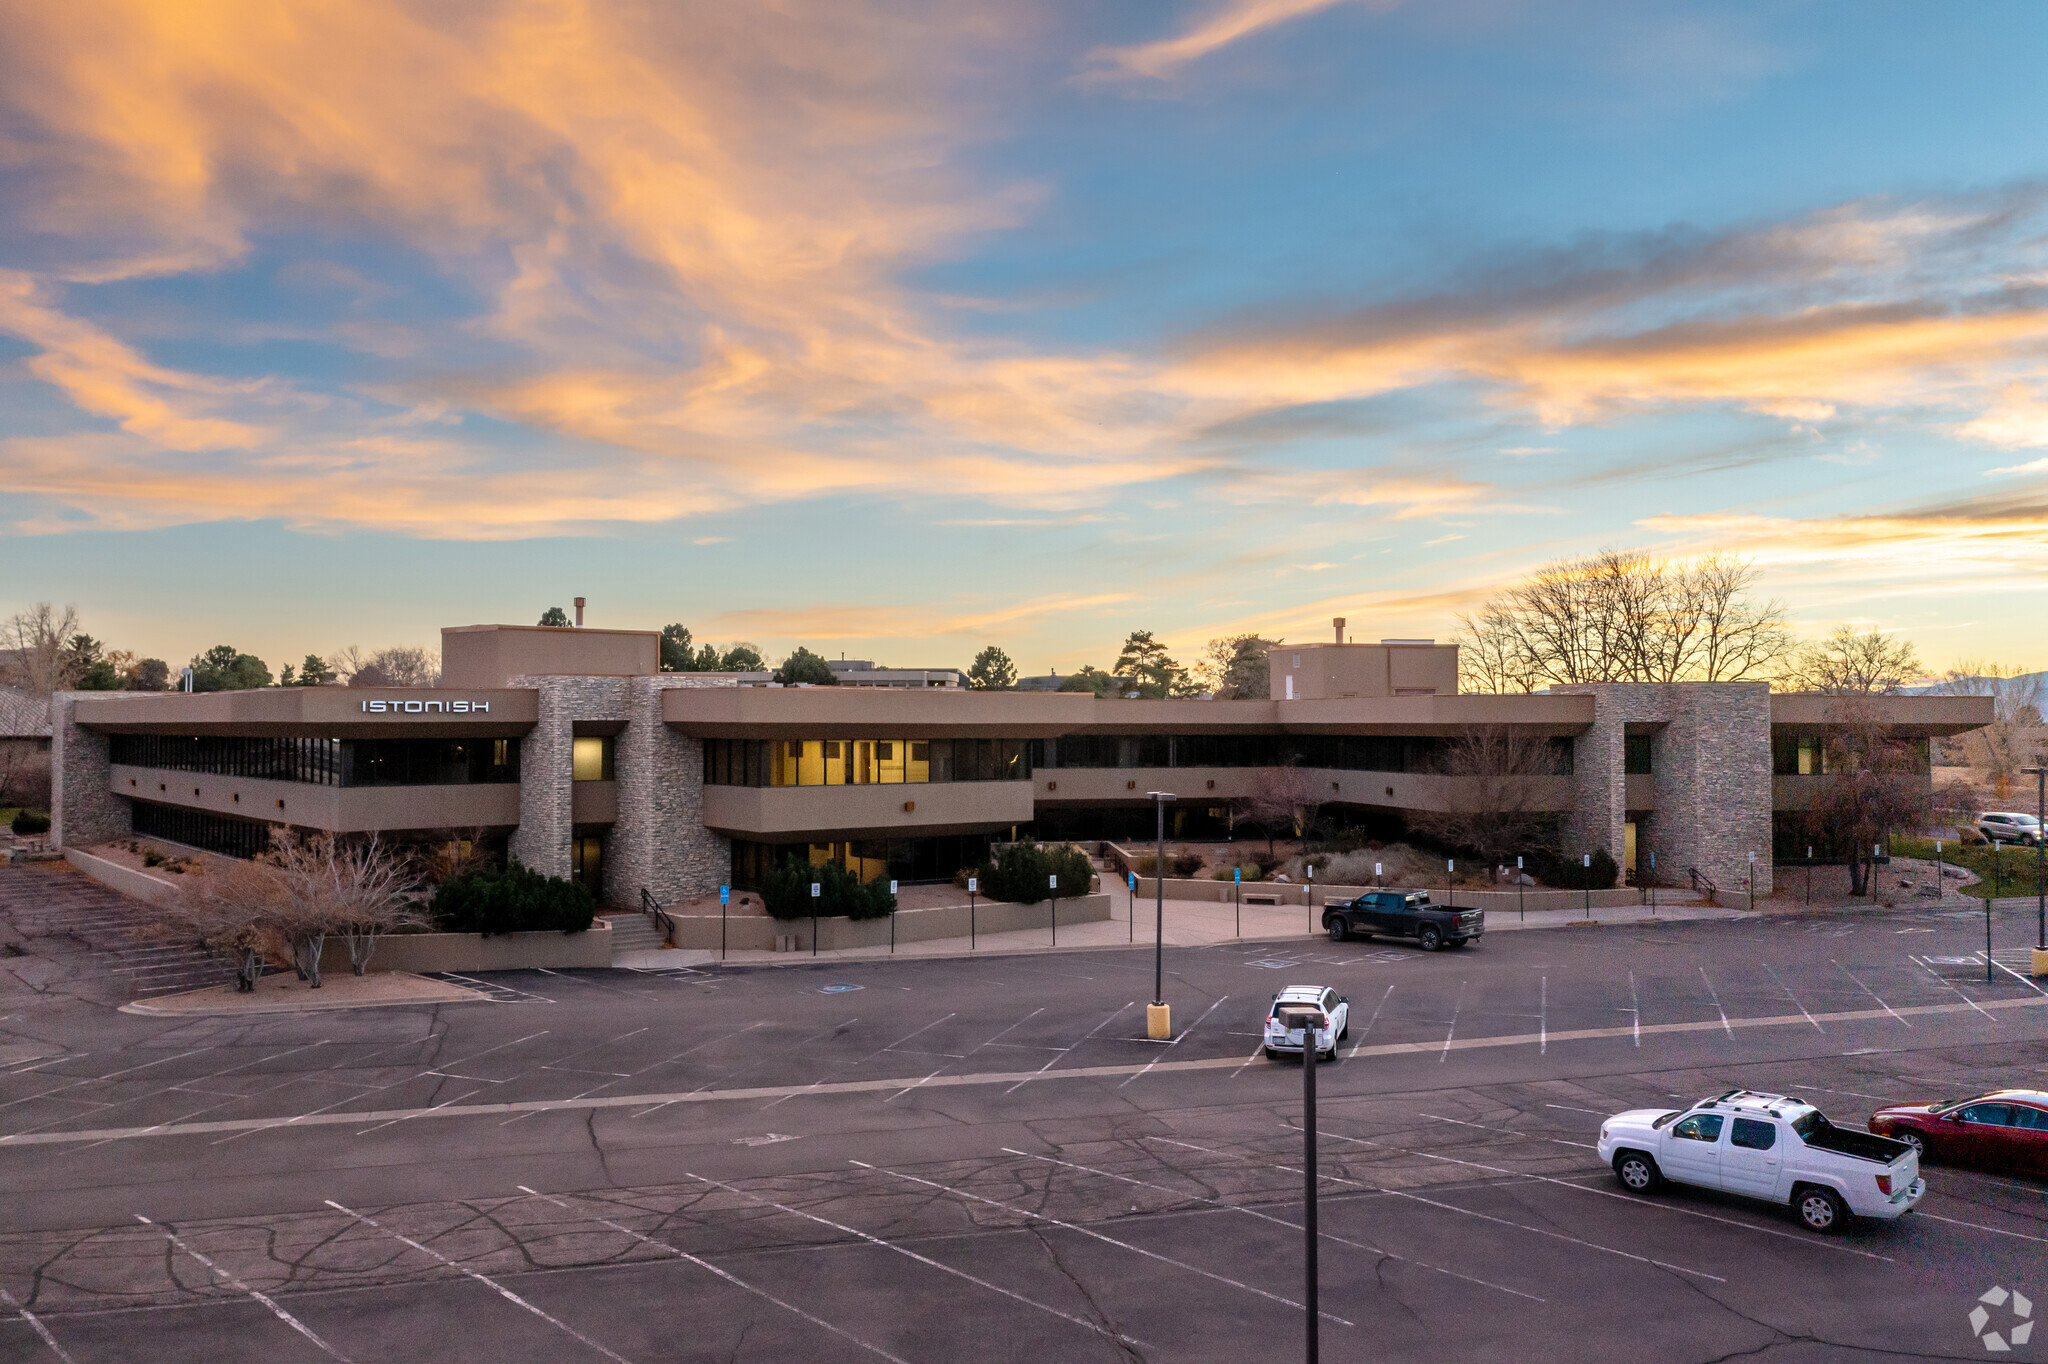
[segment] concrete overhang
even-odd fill
[[[1596,697],[1584,694],[1530,694],[1464,694],[1421,697],[1355,698],[1268,703],[1276,706],[1283,732],[1298,734],[1390,734],[1452,736],[1479,726],[1502,726],[1547,736],[1567,736],[1584,732],[1595,720]]]
[[[98,732],[263,737],[501,737],[523,735],[538,722],[538,692],[528,689],[299,688],[295,687],[209,693],[133,693],[79,694],[72,713],[79,725]]]
[[[937,688],[911,690],[841,687],[787,688],[675,688],[662,692],[662,715],[668,725],[692,736],[736,738],[818,738],[1051,737],[1072,731],[1085,722],[1095,699],[1084,694],[979,692]]]
[[[1817,693],[1774,693],[1770,699],[1772,729],[1795,733],[1819,733],[1843,723],[1877,722],[1892,734],[1909,737],[1936,737],[1958,734],[1989,725],[1995,720],[1995,699],[1987,696],[1953,696],[1897,695],[1841,696]]]
[[[511,783],[467,784],[395,787],[340,787],[119,765],[110,768],[109,789],[114,795],[164,805],[336,833],[512,827],[519,823],[519,786]]]
[[[707,827],[728,835],[773,841],[794,841],[808,834],[837,838],[900,838],[996,830],[1030,822],[1034,812],[1032,783],[1023,781],[882,784],[805,787],[704,786],[703,821]]]

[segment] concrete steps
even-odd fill
[[[612,951],[615,959],[625,953],[660,949],[663,945],[662,935],[648,916],[638,911],[607,912],[603,916],[612,926]]]
[[[226,983],[233,979],[233,964],[163,929],[160,913],[150,905],[125,897],[60,863],[10,871],[0,883],[0,909],[21,938],[67,937],[87,948],[87,971],[123,978],[132,997],[144,998]]]

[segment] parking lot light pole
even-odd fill
[[[2000,887],[2000,841],[1993,839],[1992,844],[1992,877],[1991,894],[1985,899],[1986,983],[1993,982],[1992,949],[1992,919],[1993,909]]]
[[[2028,769],[2037,779],[2037,817],[2036,838],[2037,860],[2037,942],[2032,955],[2030,974],[2036,976],[2048,975],[2048,764]]]
[[[1157,811],[1155,873],[1155,982],[1154,999],[1147,1009],[1148,1038],[1165,1041],[1171,1037],[1170,1011],[1163,999],[1163,891],[1165,863],[1164,850],[1164,814],[1166,805],[1177,800],[1173,792],[1147,792]]]
[[[1318,1067],[1316,1027],[1313,1019],[1304,1017],[1303,1086],[1305,1277],[1306,1335],[1306,1364],[1319,1364],[1319,1318],[1317,1129],[1316,1074]]]

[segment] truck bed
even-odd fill
[[[1906,1143],[1859,1130],[1839,1128],[1821,1116],[1820,1122],[1810,1133],[1802,1135],[1802,1140],[1811,1148],[1886,1165],[1890,1164],[1911,1149]]]

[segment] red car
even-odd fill
[[[1868,1121],[1869,1131],[1913,1144],[1928,1159],[1995,1170],[2048,1175],[2048,1092],[2028,1089],[1999,1089],[1968,1099],[1928,1104],[1891,1105],[1877,1110]]]

